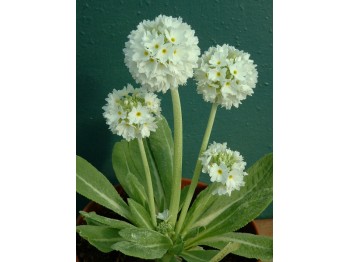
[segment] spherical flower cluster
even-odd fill
[[[193,68],[197,68],[197,61],[200,54],[200,50],[198,46],[198,38],[193,34],[195,33],[188,24],[184,23],[181,18],[176,18],[160,15],[152,21],[145,20],[138,25],[136,30],[133,30],[128,37],[129,39],[124,50],[125,56],[125,63],[136,82],[143,85],[150,91],[161,91],[164,93],[170,88],[175,88],[186,83],[187,79],[193,76]]]
[[[103,115],[106,119],[106,122],[113,134],[118,134],[128,141],[129,141],[135,138],[140,138],[149,137],[150,133],[156,131],[157,126],[156,122],[160,115],[161,110],[160,105],[160,101],[155,94],[147,92],[145,88],[135,89],[129,84],[121,90],[115,90],[106,97],[107,104],[103,107],[104,111]]]
[[[249,60],[250,55],[231,46],[225,44],[224,46],[210,47],[201,57],[198,61],[199,66],[195,71],[195,77],[198,83],[197,93],[203,94],[204,100],[213,103],[217,103],[229,110],[233,106],[238,107],[242,100],[246,99],[247,95],[252,95],[256,84],[258,74],[254,63],[250,58]]]
[[[218,183],[218,188],[212,193],[215,194],[221,195],[228,194],[230,197],[232,190],[240,190],[240,187],[245,185],[245,182],[243,180],[244,176],[248,175],[244,170],[246,163],[243,159],[239,152],[231,150],[227,148],[227,143],[222,144],[214,142],[208,148],[202,155],[200,159],[202,163],[202,172],[209,174],[211,182]]]

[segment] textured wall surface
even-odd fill
[[[121,138],[110,133],[102,115],[102,107],[108,94],[113,88],[120,89],[128,83],[136,85],[123,61],[123,49],[129,33],[136,28],[137,24],[145,19],[151,20],[160,14],[176,17],[180,16],[195,30],[202,53],[211,46],[226,44],[232,45],[251,54],[251,58],[255,61],[259,73],[258,82],[254,95],[245,99],[238,109],[227,110],[219,107],[214,125],[210,141],[227,142],[231,149],[240,151],[249,166],[265,154],[273,151],[272,144],[272,1],[254,0],[245,1],[223,0],[191,1],[184,0],[172,1],[136,0],[119,0],[99,1],[77,0],[77,85],[76,95],[77,99],[76,118],[77,155],[84,157],[109,178],[112,183],[117,183],[112,167],[111,156],[113,144]],[[197,94],[194,80],[190,79],[187,85],[179,88],[181,98],[184,126],[184,152],[183,173],[185,177],[191,177],[195,164],[211,105],[207,103]],[[163,113],[172,127],[172,110],[170,92],[161,96]],[[88,201],[77,194],[77,210],[81,210]],[[259,217],[272,217],[272,206],[271,206]],[[200,180],[208,182],[208,176],[202,174]]]

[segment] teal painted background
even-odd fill
[[[258,82],[254,95],[245,99],[238,109],[227,110],[222,108],[218,110],[210,141],[223,142],[227,141],[229,148],[240,151],[249,166],[265,154],[273,151],[272,137],[272,1],[255,0],[243,1],[224,0],[188,1],[121,0],[97,1],[77,0],[76,68],[77,72],[76,100],[76,153],[86,159],[109,178],[112,183],[117,183],[112,167],[111,154],[114,143],[121,139],[109,131],[102,114],[102,107],[108,94],[113,88],[120,89],[128,83],[136,85],[123,61],[124,57],[122,50],[129,34],[144,19],[152,20],[160,14],[176,17],[180,16],[194,29],[199,40],[199,46],[202,53],[211,46],[226,43],[251,54],[251,58],[255,61],[259,73]],[[190,177],[194,168],[205,127],[207,122],[211,104],[207,103],[197,94],[194,80],[190,79],[187,85],[179,88],[182,104],[184,135],[184,154],[183,171],[184,177]],[[169,91],[166,95],[159,94],[162,100],[162,110],[171,127],[173,127],[171,98]],[[82,209],[88,200],[77,194],[77,211]],[[263,218],[272,217],[272,205],[259,216]],[[202,174],[200,180],[209,183],[208,176]]]

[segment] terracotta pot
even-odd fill
[[[102,213],[102,214],[107,216],[108,217],[109,216],[104,213],[110,213],[111,215],[116,214],[112,211],[108,210],[104,207],[92,201],[87,204],[83,210],[83,211],[87,212],[91,212],[94,211],[97,213]],[[254,234],[258,234],[256,223],[252,221],[244,227],[239,230],[239,232],[242,232]],[[194,195],[198,195],[204,189],[208,186],[204,183],[200,181],[197,185]],[[119,194],[125,199],[127,197],[124,191],[120,185],[115,186],[115,187]],[[86,224],[82,216],[80,215],[79,215],[76,222],[77,225],[82,225]],[[191,181],[190,179],[184,178],[183,177],[181,187],[185,186],[190,185]],[[147,261],[145,260],[137,259],[133,257],[131,261]],[[78,262],[80,261],[77,254],[76,260]],[[247,259],[246,261],[258,261],[256,260],[252,260]],[[77,244],[77,252],[78,254],[78,242]],[[76,237],[80,239],[80,235]],[[117,260],[120,261],[125,261],[123,260]],[[104,261],[100,261],[98,262],[102,262]]]

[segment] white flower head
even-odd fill
[[[217,188],[213,192],[213,194],[224,195],[226,194],[230,196],[233,190],[240,190],[240,186],[241,187],[245,185],[244,176],[248,175],[244,170],[246,164],[243,160],[243,158],[238,151],[233,151],[228,148],[226,143],[221,144],[214,142],[213,144],[209,145],[208,149],[201,154],[203,155],[199,158],[202,163],[202,172],[209,174],[211,182],[217,183]]]
[[[200,50],[198,46],[198,38],[193,34],[195,33],[187,23],[182,22],[182,19],[160,15],[152,21],[145,20],[138,25],[136,30],[133,30],[128,37],[129,39],[124,49],[125,59],[125,63],[136,82],[147,88],[150,92],[161,91],[164,93],[170,88],[175,88],[186,83],[187,79],[193,76],[193,69],[197,67],[197,61],[200,54]]]
[[[198,67],[195,71],[195,78],[197,82],[197,93],[202,94],[205,101],[219,104],[227,109],[231,109],[232,106],[238,107],[241,103],[241,101],[252,95],[257,82],[258,73],[253,60],[249,59],[250,55],[226,44],[221,46],[211,47],[202,55],[198,61]]]
[[[103,108],[104,110],[103,116],[105,117],[106,122],[113,134],[118,134],[128,141],[129,141],[135,138],[140,138],[149,137],[151,132],[156,131],[157,127],[156,123],[160,116],[161,109],[160,105],[160,101],[155,94],[147,92],[146,88],[135,89],[129,84],[121,90],[113,90],[106,99],[107,103]]]

